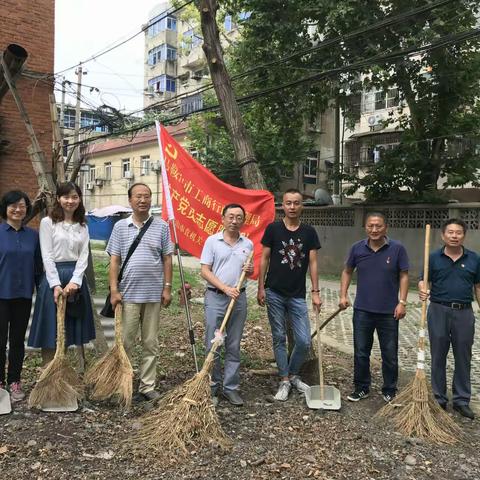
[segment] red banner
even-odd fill
[[[274,220],[275,212],[273,195],[269,191],[259,190],[248,190],[229,185],[221,181],[206,168],[191,157],[189,153],[168,134],[164,126],[160,127],[161,142],[170,188],[171,199],[180,248],[188,252],[195,257],[200,257],[202,249],[207,237],[222,230],[221,214],[224,206],[230,203],[238,203],[246,210],[246,220],[241,232],[253,241],[255,248],[255,272],[253,278],[257,278],[261,253],[261,239],[266,226]],[[166,208],[162,208],[162,217],[167,221],[168,213]],[[163,189],[163,207],[167,205],[165,197],[165,189]]]

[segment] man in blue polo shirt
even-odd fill
[[[430,303],[427,317],[431,356],[431,382],[435,397],[442,408],[446,409],[448,402],[446,380],[446,361],[448,352],[452,344],[455,363],[452,387],[452,395],[453,408],[463,416],[473,419],[474,415],[469,406],[471,391],[470,373],[475,321],[472,305],[474,291],[478,303],[480,296],[480,258],[476,253],[463,247],[467,227],[464,221],[457,219],[449,219],[442,228],[442,239],[444,246],[430,254],[429,265],[429,275],[430,291],[429,293],[422,279],[419,283],[419,296],[422,301],[426,300],[430,293]]]
[[[408,273],[409,265],[407,253],[402,244],[387,237],[387,224],[384,215],[380,213],[369,213],[365,224],[367,239],[355,243],[351,248],[341,277],[340,298],[339,307],[346,309],[349,305],[347,292],[355,269],[357,273],[357,290],[354,306],[353,322],[354,344],[354,391],[347,398],[351,401],[355,402],[368,397],[371,383],[370,368],[370,356],[373,343],[373,336],[376,329],[381,349],[383,382],[382,390],[383,398],[386,402],[390,402],[396,394],[398,374],[398,321],[405,316],[408,287]]]

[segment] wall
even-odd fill
[[[369,205],[349,207],[305,207],[301,220],[315,227],[319,236],[322,247],[319,253],[320,269],[322,273],[338,275],[341,271],[349,249],[354,242],[366,237],[363,224],[367,212],[379,211],[386,215],[389,225],[388,235],[404,244],[410,257],[410,276],[415,279],[423,266],[424,234],[425,226],[428,222],[432,226],[431,245],[432,250],[441,247],[441,226],[449,218],[462,218],[467,224],[468,228],[465,246],[480,253],[480,203],[453,203],[443,206],[432,205],[390,206],[386,207]]]
[[[29,55],[24,68],[39,74],[51,74],[54,69],[54,0],[0,0],[0,50],[3,51],[10,43],[16,43],[26,49]],[[0,156],[0,195],[11,189],[21,189],[27,192],[31,198],[35,197],[38,191],[37,179],[34,175],[27,149],[30,144],[25,127],[10,92],[8,92],[0,102],[0,127],[3,137],[10,142],[4,155]],[[24,103],[36,134],[47,160],[51,158],[52,135],[48,94],[53,93],[53,85],[48,81],[19,76],[16,81],[19,93]]]

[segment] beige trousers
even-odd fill
[[[142,354],[139,367],[139,376],[140,380],[139,389],[139,393],[145,393],[154,390],[156,382],[156,375],[158,348],[158,342],[160,318],[159,319],[161,303],[123,303],[123,319],[122,323],[123,331],[123,341],[125,349],[131,361],[136,338],[140,326],[141,336]]]

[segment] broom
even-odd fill
[[[95,400],[105,400],[113,397],[118,399],[119,405],[126,409],[130,407],[132,399],[132,385],[133,369],[129,359],[124,348],[122,337],[122,308],[121,304],[117,304],[115,311],[115,342],[113,347],[100,359],[95,363],[85,376],[85,384],[91,388],[90,397]]]
[[[199,373],[161,398],[156,408],[144,416],[141,429],[128,440],[128,452],[133,451],[139,455],[153,454],[172,463],[176,463],[180,457],[188,455],[187,445],[194,445],[195,449],[210,444],[214,444],[225,450],[231,446],[231,441],[222,429],[211,400],[210,379],[210,373],[214,363],[214,357],[223,340],[219,334],[214,342]],[[234,306],[236,299],[231,299],[219,330],[221,335],[224,331]],[[236,287],[240,289],[244,281],[246,274],[243,270]],[[253,251],[246,260],[248,264],[253,256]]]
[[[425,328],[427,308],[427,300],[422,302],[421,318],[418,343],[417,367],[415,376],[409,384],[394,400],[383,407],[375,416],[391,417],[399,431],[406,436],[413,436],[430,440],[436,443],[454,444],[461,434],[461,430],[448,414],[441,408],[435,399],[427,382],[425,372]],[[424,257],[424,285],[428,289],[429,269],[430,225],[426,225]]]
[[[57,329],[56,350],[54,358],[43,371],[30,395],[28,403],[31,408],[38,408],[40,409],[54,406],[62,408],[65,407],[69,410],[72,405],[77,405],[77,401],[82,397],[83,389],[79,378],[76,372],[69,363],[66,357],[65,346],[65,320],[66,302],[62,295],[58,296],[57,311]]]

